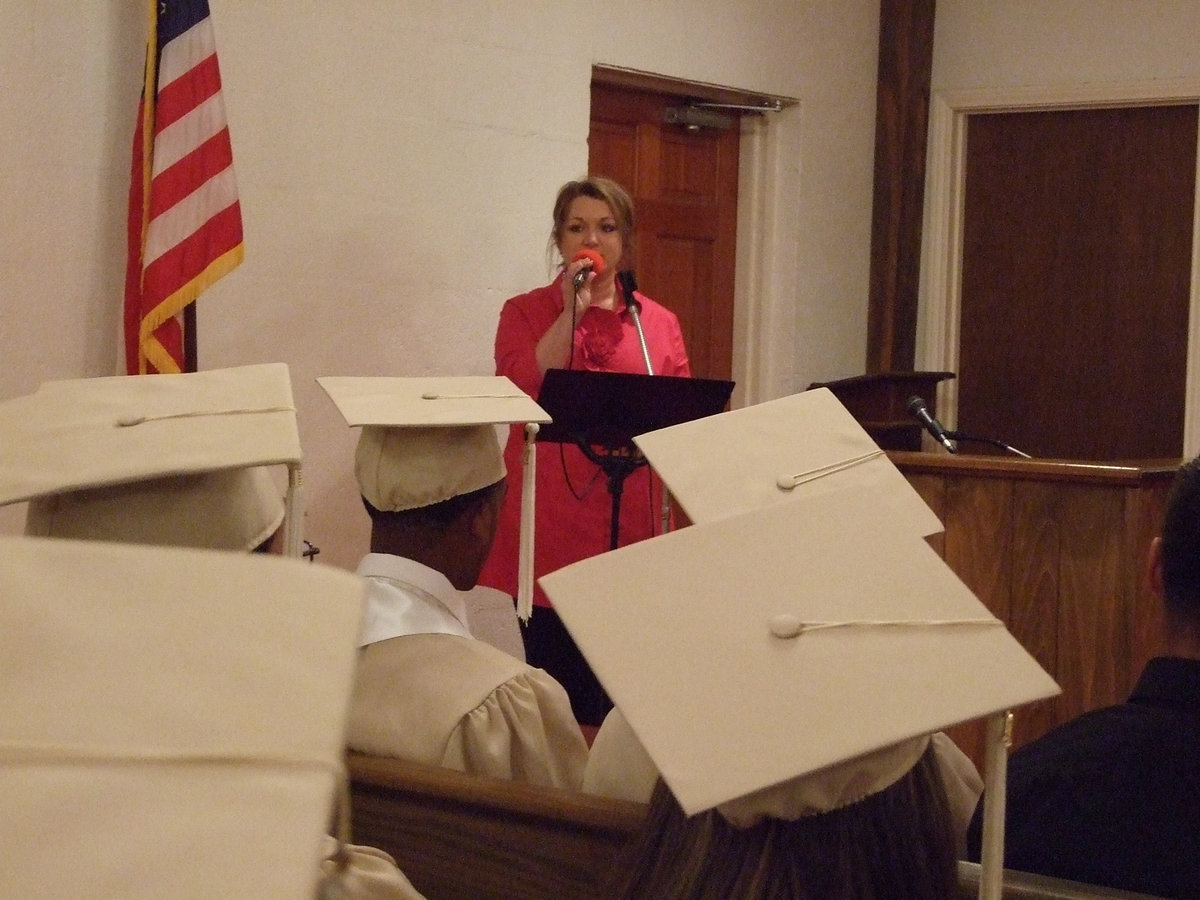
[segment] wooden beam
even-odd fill
[[[875,157],[867,350],[867,373],[908,371],[914,368],[929,99],[932,63],[935,0],[881,0],[878,64]]]

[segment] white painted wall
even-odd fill
[[[589,73],[594,62],[799,99],[800,103],[745,138],[757,169],[743,177],[736,376],[761,400],[862,370],[865,354],[878,0],[614,0],[600,7],[571,0],[292,0],[211,0],[246,230],[246,262],[202,297],[199,307],[200,368],[283,360],[291,367],[305,451],[306,534],[322,548],[322,561],[352,567],[365,547],[367,529],[349,471],[354,438],[312,380],[320,374],[488,374],[496,316],[504,298],[548,280],[544,248],[556,187],[586,171]],[[0,276],[0,399],[31,391],[44,380],[117,373],[129,148],[142,69],[144,4],[128,0],[8,0],[0,6]],[[19,530],[21,509],[0,510],[0,530]]]
[[[937,0],[932,83],[934,91],[1021,86],[1046,86],[1095,82],[1117,82],[1196,77],[1200,72],[1200,4],[1190,0],[964,0]]]

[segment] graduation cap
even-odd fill
[[[878,445],[827,388],[820,388],[639,435],[634,440],[693,522],[703,522],[784,502],[803,502],[810,497],[837,495],[843,504],[861,504],[872,512],[925,536],[942,531],[944,527]]]
[[[0,505],[31,500],[27,523],[31,533],[247,550],[272,533],[284,519],[287,555],[299,556],[301,515],[299,491],[301,452],[288,370],[285,364],[267,364],[184,374],[110,377],[48,382],[31,394],[0,403],[0,430],[6,438],[0,449]],[[264,466],[284,464],[289,472],[287,498],[281,502]]]
[[[532,602],[532,580],[535,453],[532,448],[539,424],[551,421],[543,409],[505,376],[413,377],[326,377],[316,379],[351,427],[363,427],[356,451],[355,471],[361,493],[372,506],[383,511],[399,511],[423,507],[491,485],[505,478],[506,471],[495,425],[521,423],[526,425],[519,576],[518,613],[527,620]]]
[[[816,392],[682,425],[636,440],[697,524],[567,566],[539,580],[573,638],[687,815],[715,808],[737,825],[767,815],[786,819],[826,811],[884,789],[918,760],[930,734],[966,721],[989,716],[987,804],[1003,813],[1004,723],[1009,709],[1061,692],[1051,678],[923,540],[933,516],[867,438],[841,419],[836,400]],[[1001,843],[985,860],[984,880],[998,887],[1002,864],[1002,822],[988,833]]]
[[[356,642],[365,588],[361,579],[337,569],[305,565],[294,559],[240,553],[0,536],[0,632],[6,635],[0,666],[0,839],[5,849],[0,894],[6,897],[312,897],[341,771],[346,710],[355,672]]]

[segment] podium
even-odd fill
[[[866,374],[828,382],[810,383],[809,389],[827,387],[883,450],[921,450],[923,427],[907,410],[907,401],[914,395],[923,397],[931,414],[936,414],[936,393],[938,382],[955,377],[951,372],[912,371]]]
[[[1153,537],[1158,534],[1170,487],[1182,460],[1176,458],[1114,462],[1054,460],[920,452],[888,452],[889,458],[944,524],[945,532],[927,539],[936,552],[1064,689],[1060,696],[1024,707],[1016,713],[1013,743],[1017,748],[1084,712],[1124,701],[1158,642],[1161,604],[1143,578],[1146,556]],[[951,737],[980,765],[985,751],[981,724],[953,727]]]
[[[552,422],[539,428],[538,441],[574,444],[605,473],[612,504],[610,527],[610,549],[616,549],[619,541],[620,502],[625,478],[648,462],[632,442],[635,436],[723,412],[735,387],[732,381],[671,376],[604,372],[585,370],[550,369],[546,373],[536,402],[552,417]]]

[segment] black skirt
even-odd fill
[[[521,629],[527,662],[531,665],[545,670],[564,687],[569,697],[575,718],[582,725],[599,726],[613,705],[555,610],[544,606],[535,606],[528,622],[523,624]]]

